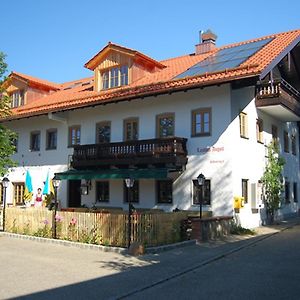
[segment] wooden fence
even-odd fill
[[[58,211],[56,216],[57,232],[57,238],[66,240],[111,246],[125,247],[127,244],[128,217],[127,213],[106,213],[78,212]],[[135,212],[131,217],[131,241],[137,241],[141,243],[146,247],[168,244],[178,242],[182,240],[181,228],[182,220],[187,218],[188,212],[183,211],[170,213],[158,212],[152,213],[150,211],[145,213]],[[43,208],[6,208],[6,231],[15,233],[45,237],[52,237],[52,222],[53,212]]]

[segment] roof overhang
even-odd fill
[[[76,98],[67,102],[69,103],[62,102],[62,105],[55,104],[54,108],[52,104],[45,108],[40,106],[34,113],[31,111],[19,110],[17,114],[13,114],[9,117],[0,119],[0,123],[3,122],[46,115],[50,112],[54,113],[78,109],[93,107],[99,105],[104,105],[139,99],[141,100],[148,97],[170,94],[178,92],[186,92],[189,90],[230,83],[237,80],[253,78],[258,78],[259,73],[254,72],[247,75],[243,74],[227,77],[222,79],[218,78],[205,81],[201,81],[201,77],[207,77],[208,75],[199,76],[174,80],[141,86],[135,89],[133,94],[132,92],[133,88],[122,88],[110,93],[105,94],[105,97],[98,93],[98,94]],[[242,69],[248,69],[248,65],[247,67],[242,67],[236,68],[237,70]],[[86,99],[88,101],[82,101]]]
[[[300,41],[300,36],[299,36],[292,41],[289,46],[288,46],[279,54],[275,56],[275,57],[269,65],[264,68],[261,73],[259,79],[261,80],[265,78],[268,73],[270,73],[273,68],[289,53],[293,48],[297,46],[297,45]]]

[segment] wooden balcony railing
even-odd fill
[[[258,98],[279,97],[282,91],[283,90],[289,94],[289,95],[293,96],[298,100],[300,100],[300,92],[283,79],[279,80],[276,80],[272,82],[264,82],[257,85],[257,98]]]
[[[258,84],[256,88],[256,98],[255,102],[257,107],[263,109],[269,114],[284,121],[299,121],[300,115],[300,92],[293,87],[287,82],[282,79],[277,81],[262,83]],[[274,109],[275,106],[278,109]]]
[[[185,164],[187,160],[187,154],[186,143],[187,139],[178,137],[172,137],[168,138],[152,139],[121,142],[97,144],[79,145],[74,146],[74,152],[72,158],[71,166],[76,169],[101,166],[105,165],[144,164],[166,164],[170,163],[175,164]]]

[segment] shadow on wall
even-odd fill
[[[188,210],[198,210],[198,205],[192,206],[193,192],[193,185],[192,180],[197,178],[200,173],[204,173],[207,178],[211,180],[211,205],[208,209],[212,209],[214,215],[223,216],[232,216],[233,212],[233,205],[232,176],[232,172],[228,158],[223,160],[221,164],[215,164],[212,168],[210,159],[205,153],[204,155],[192,156],[188,159],[190,165],[188,169],[178,177],[174,183],[174,192],[179,200],[184,199],[181,203],[175,203],[175,206],[178,205],[179,209]]]

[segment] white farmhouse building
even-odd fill
[[[7,91],[12,97],[12,115],[1,121],[18,134],[17,151],[13,158],[19,165],[8,172],[10,184],[7,190],[7,204],[22,205],[26,170],[30,170],[34,191],[43,187],[48,171],[52,177],[56,174],[63,180],[57,193],[62,207],[78,207],[84,205],[88,207],[120,207],[127,210],[128,198],[124,179],[132,176],[135,180],[131,200],[135,208],[160,209],[171,211],[175,209],[199,211],[199,204],[202,199],[203,211],[211,212],[213,216],[236,215],[244,227],[254,227],[260,224],[264,217],[260,180],[266,164],[266,147],[274,138],[279,139],[281,154],[286,160],[283,174],[285,184],[284,199],[279,214],[282,216],[298,212],[299,184],[299,155],[300,87],[300,29],[221,47],[216,46],[216,36],[210,31],[203,33],[194,53],[159,62],[137,51],[110,43],[84,65],[91,70],[91,77],[61,84],[57,84],[15,72],[11,73],[5,85]],[[200,172],[206,177],[203,198],[196,181]],[[234,210],[234,198],[244,196],[244,206],[238,210]]]

